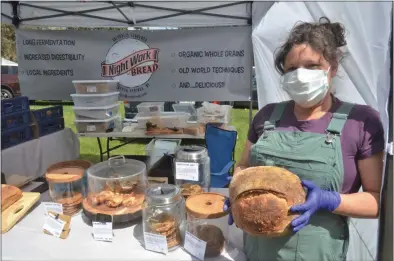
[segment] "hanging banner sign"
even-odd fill
[[[252,58],[251,27],[247,26],[233,27],[205,28],[148,31],[132,30],[17,30],[17,53],[19,68],[19,78],[22,94],[33,100],[70,100],[70,94],[75,93],[72,80],[119,80],[120,99],[132,101],[247,101],[250,95],[252,68]]]

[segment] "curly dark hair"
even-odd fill
[[[278,72],[282,75],[285,73],[284,66],[285,59],[293,46],[300,44],[305,43],[312,47],[316,51],[322,54],[325,59],[332,65],[336,65],[343,58],[344,54],[339,48],[346,45],[345,34],[345,29],[343,25],[339,23],[331,23],[327,17],[321,17],[318,23],[310,23],[304,22],[293,27],[287,40],[279,49],[275,51],[275,66]]]

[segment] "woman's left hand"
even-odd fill
[[[310,218],[316,211],[321,210],[326,210],[331,212],[335,210],[339,206],[341,202],[341,198],[339,193],[334,191],[329,191],[323,190],[312,182],[307,180],[303,180],[302,185],[308,189],[307,196],[305,203],[291,207],[290,211],[295,212],[300,212],[301,214],[300,216],[294,219],[291,223],[294,232],[298,231],[308,224]]]

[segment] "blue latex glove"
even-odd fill
[[[298,212],[302,213],[299,217],[295,218],[291,223],[294,232],[298,231],[308,224],[310,218],[316,211],[321,210],[326,210],[331,212],[335,210],[339,206],[341,202],[340,193],[333,191],[329,191],[323,190],[312,182],[307,180],[303,180],[302,185],[308,189],[307,196],[305,203],[291,207],[290,212]]]
[[[224,211],[228,211],[229,210],[231,206],[229,198],[228,197],[225,201],[223,208]],[[228,223],[230,226],[234,223],[232,213],[230,210],[228,219]]]

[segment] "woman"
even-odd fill
[[[288,236],[275,238],[256,237],[244,234],[244,249],[249,261],[293,260],[318,261],[346,260],[349,232],[346,217],[377,218],[379,213],[380,188],[383,166],[384,132],[378,113],[369,106],[346,103],[333,96],[331,88],[332,80],[336,75],[342,54],[339,48],[346,45],[343,26],[338,23],[331,23],[327,18],[323,18],[317,23],[302,23],[293,28],[288,39],[276,55],[275,66],[282,76],[281,81],[282,86],[292,99],[291,101],[267,105],[257,113],[250,128],[247,141],[240,161],[235,170],[234,175],[247,167],[261,165],[275,165],[286,168],[298,175],[307,191],[307,199],[304,204],[292,207],[289,211],[301,213],[299,217],[291,222],[294,233]],[[358,192],[361,185],[364,192]],[[225,209],[231,206],[227,202]],[[231,215],[228,223],[232,223]]]

